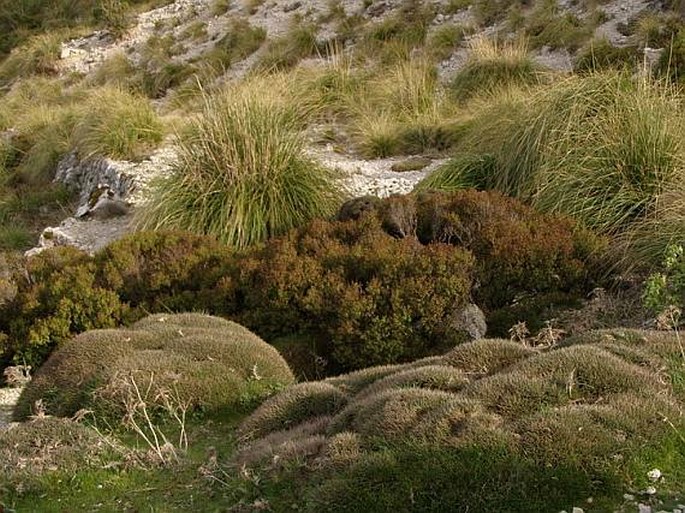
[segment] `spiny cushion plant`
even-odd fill
[[[681,413],[685,396],[674,384],[681,378],[682,355],[676,333],[622,331],[590,332],[564,346],[537,351],[509,341],[488,339],[461,345],[445,355],[398,366],[366,369],[363,385],[351,388],[342,385],[359,381],[359,372],[308,384],[308,389],[288,389],[269,399],[242,424],[242,447],[233,461],[261,473],[267,482],[287,479],[296,471],[305,484],[297,493],[311,511],[386,511],[389,504],[402,510],[408,496],[413,497],[412,507],[422,511],[472,510],[477,511],[557,511],[582,502],[588,511],[606,511],[621,505],[625,491],[643,489],[648,483],[647,471],[658,467],[667,477],[656,486],[665,497],[682,492],[682,464],[685,453],[676,441],[685,428]],[[647,368],[600,347],[609,342],[625,348],[640,347],[659,365]],[[337,391],[346,398],[334,408],[315,410],[308,417],[300,414],[325,389],[331,398]],[[483,369],[478,372],[476,355],[483,355]],[[588,496],[594,497],[593,504],[584,503]]]
[[[149,386],[146,399],[154,405],[162,391],[177,394],[180,402],[188,404],[192,410],[240,409],[268,395],[278,388],[293,382],[292,372],[277,351],[245,328],[232,322],[199,314],[183,314],[171,315],[157,314],[123,330],[95,330],[84,333],[62,345],[40,369],[22,394],[15,410],[16,419],[24,419],[31,414],[35,401],[42,399],[47,413],[59,416],[70,416],[82,408],[90,408],[103,417],[125,414],[125,400],[130,386],[138,386],[142,391]]]
[[[623,74],[607,72],[573,77],[530,91],[508,91],[475,115],[457,149],[459,154],[468,155],[439,170],[420,187],[454,188],[463,184],[498,190],[530,202],[541,210],[567,214],[595,229],[614,238],[616,251],[634,264],[642,260],[657,263],[668,243],[683,237],[677,221],[682,211],[677,203],[668,199],[679,197],[682,186],[685,154],[682,138],[685,128],[681,97],[670,89],[648,81],[638,82]]]
[[[54,472],[56,468],[65,472],[75,472],[87,466],[99,467],[114,462],[121,456],[115,451],[124,449],[118,442],[97,432],[93,429],[68,419],[49,417],[43,417],[32,421],[15,425],[10,429],[3,429],[0,433],[0,492],[4,495],[11,490],[19,489],[25,492],[30,490],[34,479]]]
[[[337,205],[339,196],[331,172],[304,155],[304,139],[299,132],[303,120],[296,107],[284,104],[276,95],[262,89],[251,89],[253,82],[239,90],[228,90],[206,99],[203,113],[188,132],[179,138],[179,159],[171,176],[160,183],[143,212],[140,223],[142,227],[184,229],[198,233],[214,235],[223,242],[238,247],[244,247],[282,233],[313,218],[330,214]]]

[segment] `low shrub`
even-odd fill
[[[480,192],[467,190],[452,194],[428,193],[417,196],[417,237],[424,243],[438,241],[456,245],[472,252],[475,256],[479,286],[475,291],[476,303],[490,309],[506,307],[516,298],[524,295],[562,291],[585,290],[588,285],[588,265],[590,256],[601,244],[592,234],[578,230],[572,221],[563,218],[545,216],[520,203],[493,192]]]
[[[591,510],[604,511],[622,506],[625,489],[642,489],[648,485],[647,472],[656,466],[666,477],[657,486],[670,491],[683,490],[679,484],[670,487],[666,480],[680,480],[683,453],[675,442],[685,429],[679,412],[683,405],[669,379],[599,347],[597,342],[643,347],[651,359],[666,364],[665,349],[676,337],[657,332],[588,332],[583,344],[537,351],[509,341],[480,341],[459,346],[445,356],[416,362],[418,375],[408,371],[412,364],[374,368],[308,385],[314,389],[324,383],[367,382],[348,389],[347,405],[330,419],[316,411],[304,417],[299,413],[306,408],[307,397],[288,407],[298,415],[278,421],[289,428],[246,442],[240,452],[240,460],[269,483],[293,477],[293,467],[304,484],[295,495],[313,510],[343,511],[386,511],[389,504],[404,512],[409,497],[421,511],[446,511],[454,508],[478,511],[556,511],[593,498]],[[433,388],[434,383],[444,383],[446,363],[456,365],[458,379],[466,379],[464,386]],[[267,444],[269,461],[261,456]],[[268,401],[278,403],[278,395]],[[249,416],[246,425],[255,421]]]
[[[94,277],[95,266],[87,255],[72,248],[61,248],[38,255],[26,262],[25,268],[19,271],[15,277],[17,292],[13,299],[2,306],[1,329],[10,336],[3,348],[3,364],[11,360],[36,367],[40,365],[55,347],[78,333],[92,329],[114,327],[122,320],[127,309],[120,301],[116,293],[97,284]]]
[[[685,305],[685,257],[682,245],[673,245],[668,247],[660,270],[650,275],[645,284],[644,297],[644,304],[654,313],[659,314],[671,307],[682,309]],[[676,327],[679,319],[675,319],[675,323]]]
[[[15,418],[24,419],[29,415],[36,400],[42,399],[47,413],[59,416],[70,416],[82,408],[94,409],[96,416],[115,419],[126,414],[126,402],[133,386],[145,391],[144,399],[159,407],[165,393],[171,394],[193,411],[215,411],[221,409],[239,409],[251,406],[277,389],[294,381],[292,372],[277,351],[246,329],[229,321],[207,318],[199,314],[185,314],[179,317],[173,315],[148,318],[126,330],[95,330],[84,333],[62,345],[37,372],[22,394],[15,410]]]
[[[371,363],[392,363],[442,351],[463,340],[465,335],[450,328],[450,320],[466,302],[470,287],[472,260],[465,251],[439,244],[423,245],[410,238],[396,240],[382,231],[379,220],[366,216],[356,222],[313,222],[308,227],[293,231],[284,237],[271,242],[242,262],[240,281],[242,291],[241,322],[251,327],[267,339],[290,333],[308,333],[316,343],[316,352],[328,361],[328,370],[361,368]]]
[[[130,318],[136,319],[142,317],[146,312],[183,311],[201,310],[216,314],[228,314],[235,308],[234,289],[230,285],[234,259],[232,252],[218,243],[214,238],[181,232],[141,232],[114,242],[95,255],[96,279],[104,287],[117,293],[121,299],[135,309]]]

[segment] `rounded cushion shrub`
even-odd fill
[[[371,367],[333,377],[328,378],[324,381],[333,385],[348,393],[355,394],[375,382],[385,377],[393,374],[401,369],[406,369],[408,364],[397,364],[395,365],[388,365]]]
[[[101,415],[110,416],[120,415],[136,386],[142,390],[149,389],[144,399],[154,406],[160,394],[169,393],[196,410],[209,411],[227,408],[244,408],[269,395],[275,390],[294,381],[292,372],[277,351],[245,328],[229,321],[216,321],[197,314],[179,316],[178,322],[173,315],[167,316],[168,322],[160,322],[160,316],[142,321],[139,326],[124,330],[95,330],[84,333],[66,343],[52,354],[23,392],[14,412],[15,418],[21,420],[30,415],[35,401],[41,398],[48,414],[69,417],[81,408],[91,408]]]
[[[427,365],[416,368],[410,368],[403,371],[399,371],[378,380],[363,389],[357,394],[356,398],[360,399],[369,395],[373,395],[387,389],[394,389],[415,387],[419,387],[428,389],[448,391],[458,391],[465,385],[470,382],[465,373],[451,366],[439,365]]]
[[[313,416],[331,415],[339,411],[347,403],[347,395],[334,386],[325,382],[306,382],[292,386],[276,396],[266,401],[242,423],[239,432],[241,438],[246,439],[258,438],[275,431],[279,431],[293,427],[299,423]]]
[[[120,448],[128,451],[114,439],[105,438],[93,429],[68,419],[45,417],[7,427],[0,430],[0,491],[3,497],[30,491],[34,485],[39,491],[41,487],[38,481],[47,474],[52,473],[57,469],[61,472],[74,473],[84,469],[84,467],[101,468],[120,459],[120,455],[112,448]]]
[[[335,511],[348,511],[351,504],[363,511],[387,511],[387,504],[396,504],[401,511],[410,495],[423,511],[461,510],[480,505],[475,511],[556,511],[592,497],[600,512],[621,506],[625,491],[648,487],[647,472],[656,466],[667,476],[658,486],[670,490],[668,479],[678,480],[685,457],[682,453],[683,403],[676,391],[683,367],[668,369],[673,382],[652,367],[645,368],[628,353],[628,360],[603,348],[611,334],[605,331],[588,334],[583,342],[562,347],[534,350],[509,341],[485,340],[461,345],[441,357],[431,358],[417,366],[409,364],[371,368],[319,382],[307,383],[303,389],[338,394],[346,386],[346,401],[337,411],[311,407],[311,394],[280,393],[264,404],[287,404],[265,436],[256,435],[241,448],[241,461],[268,475],[275,470],[269,462],[278,461],[281,472],[296,460],[298,476],[305,479],[295,495],[316,511],[318,507]],[[657,332],[617,332],[612,341],[618,347],[620,336],[630,340],[624,347],[640,348],[657,362],[668,338]],[[242,429],[250,428],[255,421],[249,417]],[[249,458],[252,451],[267,458]],[[403,493],[401,504],[393,497]],[[483,495],[482,489],[497,491]],[[281,480],[293,474],[279,474]]]
[[[509,340],[488,339],[481,340],[459,345],[442,357],[444,363],[453,366],[467,374],[482,376],[496,373],[512,365],[537,353],[534,349]]]

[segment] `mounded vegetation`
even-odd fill
[[[83,409],[93,410],[98,418],[119,418],[127,414],[126,404],[138,389],[144,390],[144,399],[156,406],[165,393],[172,394],[178,402],[188,405],[190,411],[234,410],[247,407],[278,389],[293,382],[292,372],[277,351],[245,328],[229,321],[200,314],[186,314],[168,315],[159,314],[142,319],[128,329],[88,331],[67,342],[51,355],[23,392],[14,413],[17,420],[25,420],[33,411],[35,402],[41,400],[46,414],[68,417]]]
[[[343,2],[279,4],[220,0],[155,21],[148,41],[111,56],[91,73],[65,73],[61,42],[103,27],[102,44],[124,37],[137,10],[163,4],[138,1],[0,2],[0,249],[30,248],[32,235],[61,218],[71,194],[50,183],[58,160],[73,150],[81,156],[140,160],[174,131],[180,160],[137,219],[142,227],[188,231],[140,231],[91,256],[65,247],[22,261],[0,254],[0,369],[12,363],[32,365],[35,378],[25,389],[14,416],[29,420],[0,435],[0,508],[33,511],[128,510],[475,511],[633,511],[625,493],[663,509],[683,496],[683,350],[677,329],[683,305],[682,98],[682,16],[648,11],[618,27],[629,45],[618,47],[592,34],[612,16],[590,1],[567,6],[554,1],[366,2],[354,13]],[[407,156],[391,170],[417,172],[442,156],[452,159],[407,196],[345,200],[334,171],[317,164],[319,150],[369,158]],[[614,279],[636,303],[671,331],[582,330],[602,323],[620,308],[599,289]],[[575,75],[554,74],[535,63],[550,50],[571,51]],[[289,17],[296,23],[275,38],[251,15]],[[490,338],[472,342],[474,304],[484,310]],[[641,65],[644,46],[665,48],[650,80]],[[477,32],[492,34],[497,22],[497,39],[469,38]],[[71,416],[88,426],[44,415]],[[650,480],[647,472],[658,467],[664,476]],[[651,267],[642,299],[639,282]],[[611,274],[629,268],[638,278]],[[444,74],[464,58],[460,72]],[[641,492],[655,485],[655,498]]]
[[[52,350],[74,335],[93,328],[109,328],[138,319],[148,312],[202,310],[236,320],[283,350],[298,372],[310,377],[377,364],[402,362],[442,352],[467,339],[467,329],[459,325],[459,313],[474,298],[493,322],[491,328],[504,334],[517,321],[511,309],[535,328],[541,326],[541,312],[532,298],[545,297],[544,304],[567,304],[594,286],[595,280],[591,265],[600,241],[568,220],[535,213],[532,209],[497,193],[462,191],[454,193],[428,193],[377,200],[375,209],[363,199],[346,203],[336,221],[315,221],[250,250],[234,252],[210,238],[182,233],[143,232],[114,243],[93,257],[68,249],[52,250],[30,260],[27,267],[15,275],[17,294],[2,307],[2,329],[6,334],[4,360],[40,364]]]
[[[367,379],[354,389],[344,384],[359,382],[359,372],[309,384],[305,388],[290,388],[269,399],[241,424],[242,446],[233,463],[249,466],[269,479],[287,479],[294,469],[308,477],[302,493],[310,510],[353,511],[381,511],[390,506],[402,510],[411,495],[414,507],[424,511],[440,511],[447,503],[458,509],[524,511],[560,510],[582,503],[587,511],[602,511],[622,505],[624,491],[646,487],[648,469],[659,468],[669,479],[659,484],[660,491],[678,493],[682,455],[672,447],[682,429],[682,392],[676,385],[682,363],[677,335],[671,332],[608,331],[588,333],[562,347],[539,351],[509,341],[483,340],[462,345],[440,357],[390,368],[364,369]],[[652,358],[656,366],[643,365],[604,348],[608,342],[626,350],[639,348]],[[326,398],[344,394],[345,400],[328,402],[326,408],[313,408],[308,418],[300,414],[326,390]],[[484,488],[498,493],[481,493]]]

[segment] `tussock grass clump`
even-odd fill
[[[313,416],[324,416],[336,413],[347,403],[347,396],[336,387],[325,382],[305,382],[290,387],[282,393],[266,401],[241,425],[239,433],[243,439],[250,439],[259,438],[269,433],[288,429]]]
[[[542,71],[529,55],[527,41],[520,39],[514,42],[502,43],[483,37],[479,37],[470,42],[468,59],[463,68],[455,75],[450,84],[450,91],[457,101],[463,102],[476,95],[488,94],[497,88],[514,85],[534,84],[540,81]]]
[[[118,159],[132,159],[140,156],[149,151],[162,140],[163,132],[162,124],[148,100],[115,87],[111,86],[95,90],[87,100],[84,112],[79,118],[74,129],[73,144],[84,156],[100,155]]]
[[[684,151],[682,141],[685,126],[680,96],[668,88],[652,82],[637,82],[621,73],[598,73],[580,77],[572,77],[532,91],[511,91],[488,105],[474,117],[456,150],[471,157],[463,157],[435,173],[425,185],[440,188],[443,182],[450,190],[461,184],[499,190],[528,201],[541,210],[569,215],[620,243],[616,245],[630,262],[636,263],[641,256],[652,262],[660,257],[667,241],[677,238],[677,221],[681,212],[676,201],[667,200],[681,196]],[[640,241],[636,240],[638,234],[646,236]],[[657,228],[660,220],[663,228]]]
[[[355,94],[349,98],[349,104],[353,119],[351,131],[360,153],[368,157],[375,158],[386,157],[399,154],[413,154],[446,150],[451,146],[456,136],[455,127],[451,120],[453,109],[437,79],[437,73],[433,64],[422,58],[399,61],[380,76],[368,82],[363,94]]]
[[[598,9],[586,17],[582,18],[571,12],[563,12],[557,0],[545,0],[536,4],[535,10],[528,16],[525,25],[525,32],[534,47],[539,48],[546,45],[552,48],[565,48],[572,51],[581,47],[585,42],[591,38],[596,27],[603,22],[605,14]]]
[[[473,31],[474,27],[452,24],[445,24],[436,28],[433,32],[429,34],[426,46],[430,55],[437,60],[447,60],[463,41],[465,36]]]
[[[171,176],[160,184],[143,213],[139,226],[149,228],[176,228],[204,234],[211,234],[232,246],[243,247],[282,233],[313,218],[330,214],[337,205],[339,194],[330,172],[304,155],[304,141],[299,131],[302,123],[301,114],[294,108],[283,104],[276,95],[258,89],[248,90],[260,82],[251,82],[242,90],[228,90],[206,99],[202,116],[191,124],[191,129],[179,138],[179,159]]]
[[[320,46],[317,40],[317,28],[312,25],[302,25],[296,24],[284,35],[267,43],[259,61],[258,68],[265,71],[281,71],[289,69],[298,64],[302,59],[316,55],[320,50]]]
[[[0,63],[0,88],[7,86],[17,79],[29,77],[33,75],[53,75],[57,73],[57,62],[60,56],[63,34],[57,32],[35,36],[20,47],[16,48],[5,60]]]
[[[413,49],[421,46],[425,43],[429,27],[436,14],[434,7],[417,0],[405,0],[396,12],[380,21],[369,25],[360,43],[356,48],[357,54],[364,58],[375,60],[383,64],[392,64],[409,58]]]
[[[147,390],[145,399],[154,404],[166,393],[177,395],[181,403],[187,403],[191,409],[210,411],[225,408],[239,409],[250,406],[256,399],[268,396],[274,389],[293,382],[293,374],[277,351],[246,329],[234,323],[208,321],[205,316],[185,314],[174,323],[174,316],[170,315],[168,324],[159,320],[160,316],[142,321],[139,326],[126,330],[95,330],[84,333],[65,343],[52,354],[23,392],[14,413],[17,419],[25,419],[31,412],[35,401],[41,398],[48,414],[70,416],[82,408],[91,408],[99,415],[111,418],[124,414],[124,401],[130,391],[126,385],[135,383],[141,390]]]
[[[577,55],[574,62],[574,71],[581,73],[593,72],[607,69],[626,70],[632,73],[641,64],[642,57],[640,52],[637,47],[615,47],[605,38],[592,41],[583,49]]]
[[[262,45],[266,39],[266,32],[264,28],[252,26],[247,20],[238,18],[231,20],[226,34],[214,44],[214,48],[204,55],[204,59],[209,61],[210,65],[216,69],[222,71],[229,69],[231,65],[248,57],[257,51]]]

